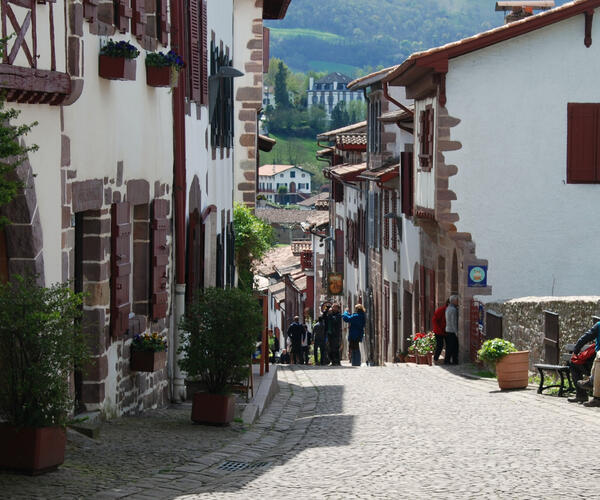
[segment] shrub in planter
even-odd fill
[[[528,383],[529,351],[518,351],[512,342],[502,339],[495,338],[484,342],[478,352],[478,359],[495,370],[500,389],[510,389],[523,388],[527,387]]]
[[[168,53],[156,52],[148,53],[145,60],[146,72],[146,79],[147,85],[155,87],[176,87],[178,82],[179,72],[184,66],[183,60],[171,49]]]
[[[110,39],[100,50],[99,61],[99,75],[104,78],[114,80],[135,80],[136,76],[136,63],[135,59],[139,56],[139,50],[129,42],[123,41],[116,42]]]
[[[230,394],[232,385],[241,382],[247,377],[256,338],[261,331],[263,323],[262,312],[255,297],[249,291],[233,288],[227,289],[210,288],[200,291],[195,299],[189,306],[180,324],[181,340],[179,351],[183,356],[179,362],[181,369],[185,371],[188,377],[201,381],[207,393],[196,393],[193,399],[192,420],[201,423],[226,424],[233,420],[233,398]]]
[[[64,428],[73,406],[69,384],[70,374],[75,367],[82,367],[87,358],[87,347],[80,323],[82,299],[80,295],[72,292],[67,284],[60,284],[47,288],[37,285],[34,277],[15,276],[13,282],[0,285],[0,381],[0,421],[5,421],[0,427],[0,467],[35,473],[55,468],[63,462],[66,442]]]

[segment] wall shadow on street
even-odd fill
[[[318,390],[318,400],[315,408],[305,411],[300,411],[296,417],[295,422],[285,433],[285,437],[262,455],[254,460],[250,464],[268,464],[249,470],[235,471],[223,474],[220,478],[216,478],[204,487],[171,500],[189,498],[189,495],[207,493],[237,493],[251,482],[255,481],[275,467],[283,465],[296,457],[304,451],[313,448],[331,448],[331,453],[339,456],[340,452],[336,448],[350,445],[355,423],[355,415],[342,415],[343,407],[343,396],[345,388],[343,385],[319,385]],[[291,392],[292,398],[302,390],[306,391],[305,387],[287,383],[279,380],[281,393]],[[300,441],[289,449],[286,445],[286,440],[293,440],[301,435]],[[224,457],[223,461],[244,461],[233,455],[228,457]],[[303,424],[306,419],[311,419],[307,428],[303,432]],[[270,409],[261,418],[269,418]],[[331,367],[329,369],[346,369],[349,367]],[[316,370],[321,367],[311,367]],[[270,433],[266,432],[267,439]]]

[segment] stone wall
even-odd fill
[[[600,315],[600,296],[587,296],[583,297],[527,297],[509,300],[505,302],[488,303],[484,306],[486,311],[493,311],[502,315],[503,338],[512,341],[519,350],[530,350],[530,365],[543,361],[544,315],[545,310],[551,311],[559,315],[559,345],[561,349],[565,344],[573,343],[586,331],[593,325],[592,315]]]

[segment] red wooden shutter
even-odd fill
[[[397,241],[398,237],[397,230],[398,229],[397,224],[397,215],[398,217],[397,208],[397,200],[396,193],[395,190],[392,194],[392,212],[395,216],[392,222],[392,249],[397,251]]]
[[[427,148],[427,153],[430,157],[429,166],[433,166],[432,157],[433,153],[434,127],[434,110],[432,109],[428,109],[427,118],[427,134],[426,138]]]
[[[208,39],[207,16],[207,0],[202,0],[201,9],[200,35],[201,61],[201,94],[202,104],[208,105],[208,76],[209,78],[208,69]]]
[[[401,161],[402,203],[402,213],[408,216],[413,216],[413,202],[414,192],[413,173],[414,169],[413,164],[413,153],[409,152],[403,152],[401,155]]]
[[[200,222],[200,217],[197,209],[190,215],[188,223],[187,248],[186,299],[188,303],[192,301],[195,293],[199,286],[199,271],[200,259],[201,257],[198,252],[198,246],[199,234],[201,231],[199,226]]]
[[[350,220],[346,218],[346,247],[345,251],[346,255],[350,261],[350,246],[349,242],[350,238]]]
[[[600,157],[599,153],[600,137],[599,115],[600,105],[596,104],[576,103],[568,103],[567,168],[567,183],[591,183],[600,181]]]
[[[133,35],[139,38],[145,35],[146,20],[145,5],[145,0],[132,0],[132,6],[133,16],[131,26],[131,31]]]
[[[419,291],[420,311],[421,311],[420,318],[420,330],[422,333],[425,329],[426,317],[426,296],[427,290],[426,286],[425,269],[421,264],[420,269],[420,287]]]
[[[83,5],[83,16],[88,22],[93,23],[97,20],[97,13],[99,0],[84,0]]]
[[[132,17],[132,10],[129,3],[129,0],[116,0],[115,5],[115,23],[119,31],[123,33],[129,31],[129,21]]]
[[[428,301],[429,299],[428,308],[428,331],[432,326],[432,319],[435,308],[436,301],[435,298],[435,271],[428,269],[427,272],[429,276],[429,287],[428,296],[429,294]]]
[[[121,337],[127,332],[129,325],[129,314],[131,310],[130,295],[130,285],[131,263],[130,257],[131,245],[130,205],[127,201],[120,203],[114,203],[111,207],[111,328],[111,334],[116,337]]]
[[[361,237],[361,249],[363,253],[366,253],[366,214],[364,208],[361,208],[361,226],[360,231]]]
[[[358,242],[360,235],[360,227],[357,219],[356,218],[353,224],[354,230],[354,231],[353,254],[354,258],[355,267],[357,267],[359,262],[358,251]]]
[[[384,217],[383,222],[384,220],[384,248],[389,248],[389,225],[391,219]],[[384,207],[383,214],[384,216],[389,213],[389,190],[383,190],[382,193],[384,197]]]
[[[158,18],[159,37],[160,43],[165,46],[168,45],[168,36],[170,28],[168,17],[168,13],[167,8],[168,8],[168,4],[167,0],[159,0],[159,20]]]
[[[191,101],[200,102],[201,96],[201,82],[200,33],[200,19],[199,0],[190,0],[188,17],[189,23],[189,61],[190,88],[191,90],[190,95]]]
[[[169,204],[168,200],[155,199],[153,202],[153,208],[151,229],[152,233],[151,237],[152,243],[152,295],[151,299],[152,309],[152,319],[155,320],[166,317],[167,313],[168,302],[167,281],[168,281],[167,272],[168,259],[169,253],[167,245],[167,239],[168,221],[167,217],[169,209]]]
[[[335,265],[336,272],[343,273],[344,267],[344,231],[340,229],[335,229],[335,255],[336,267]]]

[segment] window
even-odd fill
[[[296,172],[295,171],[291,171],[290,173],[290,177],[292,178],[296,178],[295,177]]]
[[[302,172],[301,177],[304,178],[305,176],[304,172],[303,174]]]
[[[191,1],[187,3],[187,12],[186,12],[188,28],[186,31],[186,44],[184,57],[188,63],[186,68],[188,76],[187,86],[187,94],[188,99],[197,103],[207,105],[208,103],[208,48],[207,44],[208,40],[207,25],[207,4],[206,0],[199,1]],[[164,5],[164,15],[167,16],[167,2],[165,0],[161,2],[161,12]],[[168,32],[168,20],[165,16],[164,24]]]
[[[283,178],[284,176],[284,174],[280,174],[280,178]]]
[[[600,103],[568,103],[567,166],[567,183],[600,183],[600,143],[598,136],[600,129],[599,119],[600,115]]]
[[[372,153],[379,153],[381,150],[381,125],[379,119],[381,112],[381,104],[380,99],[374,98],[369,102],[368,117],[368,150]]]
[[[419,137],[419,165],[425,169],[430,169],[433,165],[433,149],[434,127],[434,112],[430,104],[426,109],[420,112],[419,119],[420,130]]]
[[[212,84],[218,85],[216,100],[210,111],[211,137],[211,144],[213,148],[230,148],[233,144],[233,78],[217,78]],[[218,48],[213,40],[211,43],[211,75],[216,75],[222,67],[232,67],[232,61],[229,57],[229,49],[224,50],[222,44]]]

